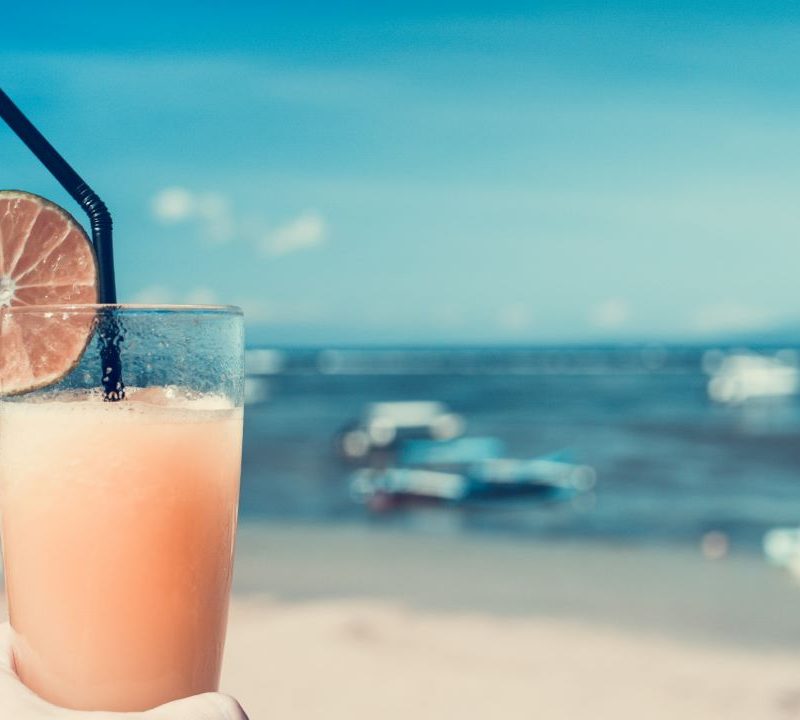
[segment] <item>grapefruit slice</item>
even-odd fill
[[[22,191],[0,191],[0,395],[13,395],[49,385],[63,378],[78,362],[88,343],[94,324],[94,313],[63,309],[50,311],[46,306],[96,303],[98,295],[97,265],[91,242],[82,228],[68,212],[44,198]]]

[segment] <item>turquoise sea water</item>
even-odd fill
[[[725,532],[736,549],[755,550],[768,527],[800,524],[800,400],[795,396],[764,398],[737,405],[721,405],[709,400],[702,364],[704,348],[610,347],[589,349],[327,350],[281,351],[255,375],[261,401],[247,405],[241,514],[247,519],[276,518],[329,523],[352,520],[446,533],[486,533],[556,538],[591,538],[630,543],[696,543],[709,531]],[[350,468],[337,457],[333,440],[338,429],[358,416],[367,402],[407,399],[441,400],[466,419],[468,434],[499,436],[511,456],[524,458],[565,449],[598,472],[597,490],[573,503],[546,505],[526,501],[459,507],[409,509],[376,517],[350,499],[346,484]]]

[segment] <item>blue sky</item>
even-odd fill
[[[800,315],[796,275],[800,260],[800,12],[776,3],[666,3],[656,12],[631,3],[542,3],[535,13],[513,3],[306,4],[287,9],[264,3],[142,3],[133,12],[84,3],[80,14],[63,12],[63,3],[36,3],[36,21],[21,7],[6,8],[0,32],[0,83],[103,196],[115,215],[118,286],[122,300],[235,302],[245,306],[251,339],[262,342],[543,342],[569,340],[700,339],[794,322]],[[10,133],[0,133],[0,185],[38,192],[72,206]]]

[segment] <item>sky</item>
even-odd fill
[[[266,3],[145,2],[131,10],[90,2],[67,14],[63,2],[5,7],[0,32],[0,84],[104,199],[114,213],[118,290],[124,302],[229,302],[245,307],[250,342],[285,344],[377,344],[600,342],[643,340],[698,340],[800,324],[800,202],[800,10],[780,3],[689,2],[643,3],[538,3],[534,12],[520,3]],[[78,210],[13,135],[0,129],[0,187],[30,190]]]

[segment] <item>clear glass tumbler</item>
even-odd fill
[[[239,491],[243,410],[243,321],[240,309],[230,307],[82,306],[0,308],[0,334],[16,361],[39,373],[60,363],[66,374],[54,384],[27,392],[0,387],[0,523],[7,594],[16,669],[24,684],[55,705],[82,710],[143,710],[180,697],[217,690],[226,628]],[[127,396],[119,402],[104,402],[102,387],[110,326],[115,330],[112,346],[119,357]],[[29,356],[19,359],[19,337]],[[75,350],[75,335],[85,338]]]

